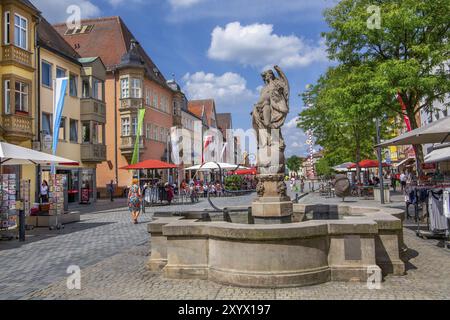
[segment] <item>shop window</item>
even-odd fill
[[[74,143],[78,143],[78,121],[76,120],[70,119],[70,142]]]

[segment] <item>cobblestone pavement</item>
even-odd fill
[[[386,277],[379,290],[369,290],[365,284],[357,283],[331,282],[319,285],[299,288],[265,289],[246,288],[226,286],[209,281],[201,280],[165,280],[160,273],[146,270],[145,265],[149,252],[149,246],[145,245],[137,246],[130,250],[109,258],[95,265],[82,270],[81,290],[68,290],[64,280],[24,297],[26,299],[137,299],[163,300],[167,299],[178,300],[188,299],[193,300],[205,300],[209,299],[222,300],[236,300],[293,299],[297,300],[314,299],[450,299],[450,253],[430,243],[417,238],[413,231],[405,230],[405,241],[410,249],[407,254],[409,259],[407,275],[400,277],[390,276]]]
[[[131,225],[128,212],[124,208],[82,215],[81,223],[69,225],[62,231],[42,231],[30,235],[24,244],[13,242],[0,242],[0,299],[176,299],[365,299],[450,299],[450,251],[438,246],[438,242],[431,240],[426,241],[416,237],[412,223],[405,228],[405,242],[410,249],[408,253],[407,275],[400,277],[387,276],[380,290],[369,290],[364,284],[332,282],[311,287],[276,289],[256,289],[225,286],[208,281],[196,280],[167,280],[159,273],[146,270],[145,264],[149,254],[150,246],[146,226],[155,210],[160,211],[202,210],[210,207],[204,198],[197,205],[179,205],[168,207],[148,208],[139,225]],[[68,265],[78,265],[81,269],[81,290],[68,290],[66,286],[67,269]],[[254,194],[240,197],[212,199],[219,207],[230,206],[245,206],[251,204]],[[316,194],[311,194],[300,202],[338,202],[336,198],[326,200]],[[380,205],[373,201],[369,200],[350,204],[373,206]],[[400,196],[391,206],[403,207]]]

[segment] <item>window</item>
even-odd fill
[[[158,141],[164,142],[165,140],[165,129],[161,127],[160,130],[160,140]]]
[[[82,125],[82,137],[83,143],[90,143],[90,122],[83,122]]]
[[[151,123],[147,123],[146,126],[146,133],[145,135],[147,140],[151,139],[152,128],[152,124]]]
[[[90,89],[89,91],[90,84],[88,79],[83,79],[82,82],[82,92],[83,98],[90,98]]]
[[[78,92],[77,88],[78,84],[78,76],[74,75],[75,74],[70,74],[69,79],[69,87],[70,85],[69,91],[71,96],[76,97],[78,96]]]
[[[173,100],[173,115],[177,115],[177,105],[178,105],[175,100],[174,102]]]
[[[67,118],[63,117],[61,119],[59,131],[59,140],[66,141],[66,119]]]
[[[70,119],[70,142],[77,143],[78,143],[78,121],[76,120]]]
[[[65,78],[66,76],[66,70],[61,68],[57,67],[56,72],[56,77],[57,79],[61,78]]]
[[[158,131],[159,133],[158,129],[159,130],[158,126],[155,125],[153,128],[153,134],[154,140],[158,141]]]
[[[128,78],[125,78],[121,79],[121,97],[122,99],[126,99],[129,98],[129,80]]]
[[[94,144],[98,144],[99,138],[99,134],[98,136],[99,131],[99,127],[98,123],[95,122],[91,125],[93,126],[92,135],[92,143]]]
[[[27,36],[28,26],[27,19],[23,17],[18,14],[14,14],[14,28],[15,26],[14,32],[15,36],[14,37],[14,44],[19,47],[26,50],[28,49],[27,44]]]
[[[158,95],[155,91],[153,97],[153,106],[154,108],[158,108]]]
[[[146,90],[146,105],[149,106],[150,106],[151,100],[151,91],[148,87]]]
[[[138,121],[137,117],[133,117],[132,120],[132,125],[131,129],[132,135],[136,136],[137,134],[137,119]]]
[[[5,12],[5,19],[4,17],[5,23],[5,28],[4,43],[7,45],[11,44],[10,43],[10,12]]]
[[[141,92],[141,80],[136,78],[132,78],[134,79],[131,79],[131,97],[134,98],[140,98],[142,97]]]
[[[15,111],[23,112],[27,113],[28,111],[29,86],[28,84],[19,81],[15,81]]]
[[[103,101],[103,81],[93,78],[93,84],[92,97],[98,100],[99,100]]]
[[[51,64],[44,61],[42,63],[42,85],[52,88],[52,66]]]
[[[4,81],[5,99],[5,114],[10,114],[11,112],[11,103],[10,98],[11,100],[11,95],[10,80],[6,80]]]
[[[122,132],[122,136],[130,136],[130,118],[122,118],[121,121]]]
[[[42,132],[44,136],[48,135],[52,135],[52,115],[48,113],[42,113]]]

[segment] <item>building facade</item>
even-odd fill
[[[139,160],[147,159],[168,160],[169,150],[168,146],[170,130],[173,124],[173,94],[163,75],[134,37],[120,17],[110,17],[97,19],[83,20],[79,29],[68,29],[64,23],[53,26],[78,53],[82,57],[99,56],[105,64],[107,69],[105,85],[106,117],[106,133],[105,137],[108,161],[98,166],[97,173],[97,187],[102,196],[106,196],[107,185],[113,180],[117,185],[116,192],[120,195],[131,183],[133,172],[120,169],[130,164],[137,135],[137,115],[139,109],[145,108],[146,112],[139,145]],[[156,172],[160,176],[166,175],[166,172]]]
[[[35,35],[40,13],[28,0],[1,0],[0,4],[1,34],[2,43],[0,65],[0,73],[2,84],[2,104],[0,122],[0,139],[6,142],[32,149],[36,130],[36,87],[37,79],[36,66]],[[34,166],[30,165],[22,166],[4,166],[2,169],[4,173],[15,173],[20,178],[35,181],[36,173]],[[30,193],[35,196],[38,192],[32,182]]]

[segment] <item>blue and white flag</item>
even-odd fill
[[[54,81],[53,114],[53,137],[52,150],[54,155],[56,155],[57,147],[59,139],[59,131],[64,106],[65,98],[68,82],[68,77],[64,78],[59,78]],[[52,165],[52,173],[55,174],[55,167],[56,166]]]

